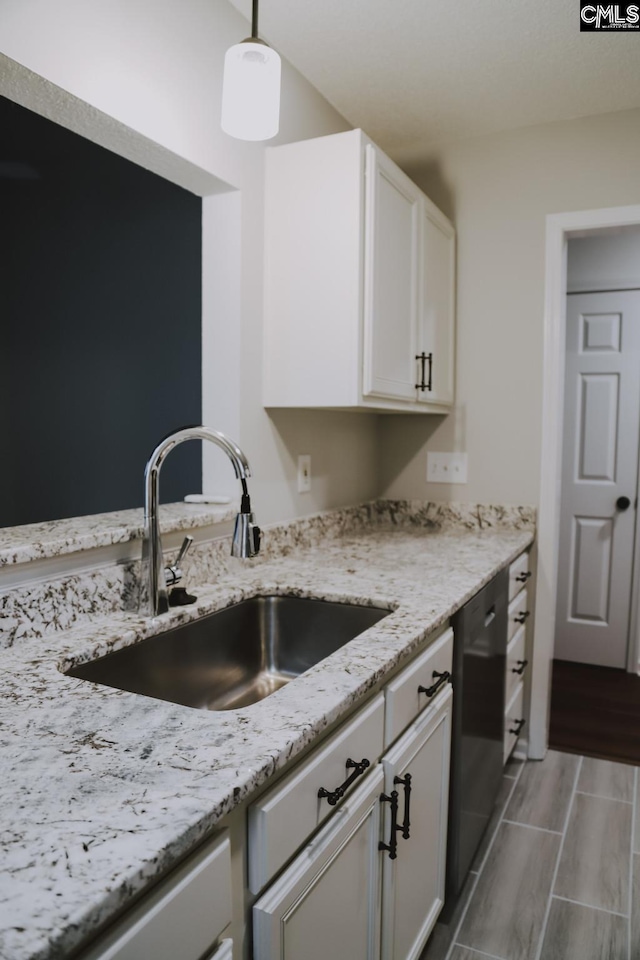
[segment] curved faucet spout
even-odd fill
[[[144,510],[145,548],[148,565],[148,612],[151,617],[167,611],[169,606],[159,522],[159,478],[161,466],[168,453],[179,444],[188,440],[199,439],[212,442],[224,450],[231,461],[237,478],[241,480],[243,491],[241,512],[236,521],[236,531],[240,524],[245,534],[240,544],[235,533],[232,548],[233,556],[253,557],[258,552],[260,535],[259,529],[253,522],[246,483],[246,479],[252,475],[245,453],[233,441],[222,433],[202,425],[183,428],[169,435],[160,442],[151,454],[145,469],[145,506]]]

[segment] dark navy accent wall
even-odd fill
[[[170,431],[201,420],[201,199],[104,149],[0,97],[0,527],[133,507],[143,504],[143,470],[152,448]],[[201,490],[201,448],[195,441],[173,450],[161,473],[161,501],[168,502]]]

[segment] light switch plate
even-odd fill
[[[467,484],[467,453],[458,453],[427,452],[427,472],[426,476],[427,482],[455,484]]]
[[[298,455],[298,482],[297,484],[299,493],[310,492],[311,488],[311,459],[310,455]]]

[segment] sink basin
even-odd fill
[[[183,625],[67,671],[67,675],[160,699],[202,709],[227,710],[243,707],[263,699],[328,656],[388,614],[388,609],[285,596],[262,596],[248,599],[196,621]]]

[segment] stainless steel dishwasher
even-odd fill
[[[503,773],[503,742],[505,699],[505,681],[508,611],[508,569],[503,569],[452,617],[454,636],[453,673],[452,681],[454,689],[453,712],[445,917],[449,916],[454,907],[494,808]]]

